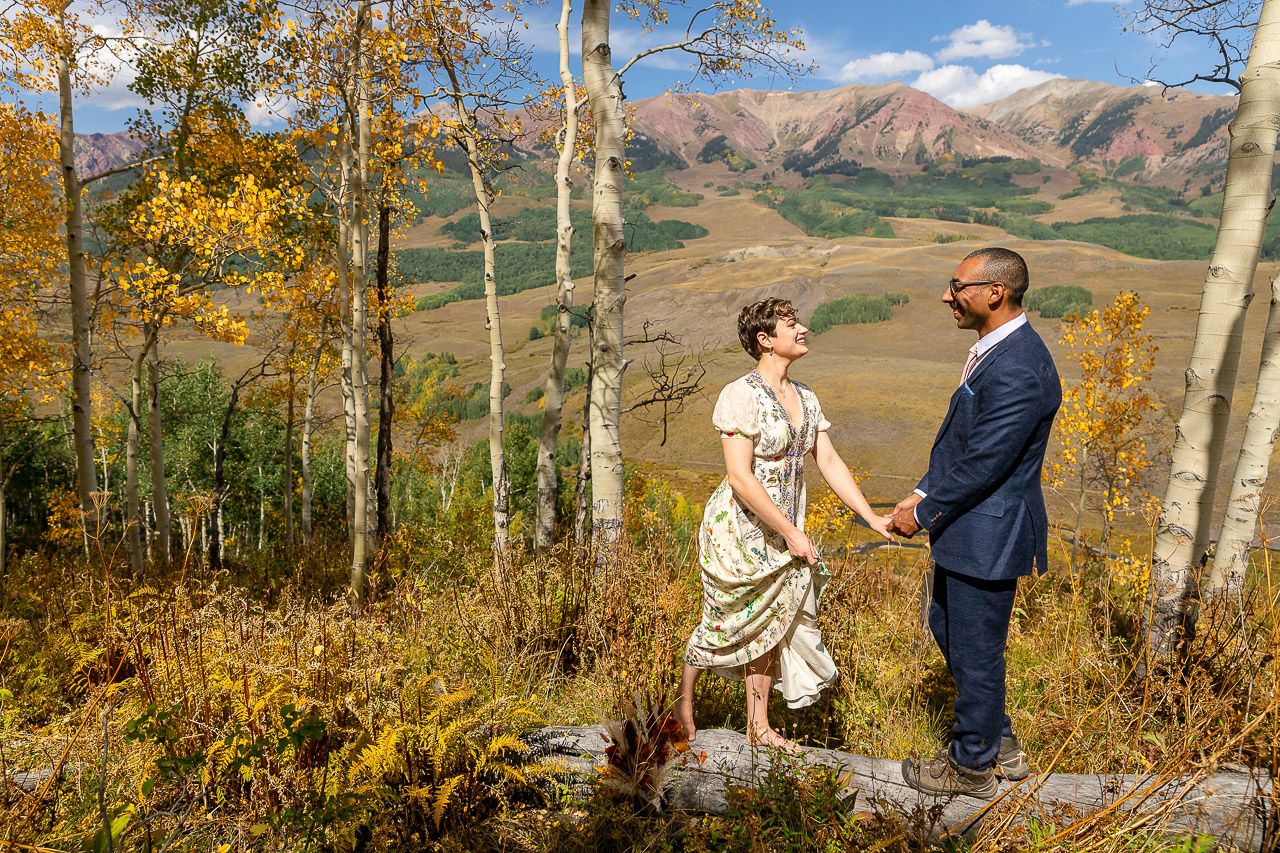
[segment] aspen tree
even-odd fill
[[[1084,518],[1090,510],[1097,512],[1102,524],[1101,547],[1105,552],[1116,512],[1144,511],[1153,501],[1146,489],[1153,460],[1148,443],[1153,419],[1159,409],[1147,388],[1153,367],[1155,349],[1150,336],[1142,331],[1148,310],[1133,292],[1122,292],[1106,307],[1064,321],[1060,344],[1066,351],[1066,358],[1077,363],[1081,375],[1075,382],[1063,382],[1063,404],[1054,428],[1059,447],[1044,468],[1044,476],[1054,487],[1073,486],[1076,517],[1071,562],[1073,568],[1079,570]]]
[[[1209,579],[1205,591],[1206,600],[1227,594],[1237,599],[1242,591],[1259,518],[1262,495],[1268,480],[1269,466],[1280,424],[1280,284],[1272,278],[1270,304],[1254,399],[1246,424],[1246,430],[1234,473]]]
[[[565,373],[568,359],[574,302],[574,285],[571,268],[571,250],[575,231],[570,218],[570,205],[573,186],[571,168],[580,153],[579,113],[585,105],[585,99],[570,70],[569,30],[572,0],[562,0],[561,13],[557,25],[559,52],[560,98],[563,105],[563,123],[556,141],[558,152],[555,182],[557,192],[556,229],[557,240],[555,266],[557,311],[552,330],[552,350],[544,393],[544,408],[536,462],[537,489],[535,531],[535,548],[544,552],[551,547],[554,537],[558,475],[557,451],[562,419]]]
[[[1191,359],[1187,370],[1183,407],[1173,444],[1170,476],[1161,505],[1152,559],[1152,582],[1148,598],[1149,619],[1144,663],[1167,660],[1180,642],[1190,636],[1197,614],[1199,570],[1207,555],[1213,504],[1237,372],[1245,312],[1253,296],[1253,282],[1271,203],[1272,165],[1280,122],[1280,0],[1264,0],[1245,69],[1239,80],[1240,95],[1236,115],[1229,127],[1229,152],[1223,206],[1217,241],[1208,265]]]
[[[791,55],[804,47],[797,30],[779,30],[771,13],[756,0],[727,0],[692,11],[679,40],[642,51],[619,67],[614,66],[610,37],[612,3],[607,0],[584,0],[581,22],[583,75],[594,128],[595,167],[592,204],[594,310],[593,381],[590,391],[590,456],[592,491],[592,542],[607,548],[620,536],[623,525],[623,457],[620,436],[624,368],[625,242],[622,197],[627,174],[624,80],[628,69],[645,58],[659,53],[682,52],[693,60],[693,80],[674,87],[687,89],[702,78],[715,83],[732,75],[749,76],[754,65],[791,76],[805,70]],[[671,11],[691,7],[659,0],[628,0],[617,7],[631,19],[640,21],[646,33],[671,24]]]
[[[90,382],[93,360],[90,344],[90,303],[85,262],[83,180],[74,163],[74,93],[85,90],[100,78],[81,59],[103,42],[71,7],[70,0],[33,0],[0,16],[0,84],[7,93],[20,89],[56,92],[58,104],[57,144],[65,245],[66,289],[69,304],[72,338],[71,356],[73,445],[76,462],[77,494],[82,515],[88,519],[95,511],[92,495],[98,491],[92,420],[93,397]],[[82,11],[95,13],[103,8],[95,3]]]

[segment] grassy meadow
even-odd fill
[[[32,554],[10,568],[3,596],[3,762],[5,771],[61,768],[56,782],[37,779],[43,798],[7,786],[0,808],[6,842],[16,849],[214,850],[918,850],[893,813],[844,815],[829,776],[781,773],[759,792],[737,791],[731,814],[720,817],[639,812],[628,801],[565,789],[552,773],[524,761],[519,735],[545,723],[583,724],[615,716],[625,698],[673,689],[684,640],[696,620],[701,596],[689,537],[698,511],[662,481],[635,473],[627,481],[632,511],[619,560],[598,572],[590,555],[565,543],[545,557],[519,552],[496,567],[486,546],[483,496],[463,498],[430,526],[404,528],[382,548],[370,613],[352,620],[343,601],[344,547],[321,536],[285,561],[280,549],[250,554],[214,578],[187,561],[134,584],[118,541],[92,540],[91,556]],[[1047,576],[1021,584],[1010,637],[1010,713],[1037,770],[1061,772],[1203,772],[1240,763],[1274,775],[1280,725],[1275,715],[1280,637],[1271,609],[1270,566],[1262,565],[1242,611],[1205,612],[1194,648],[1181,671],[1133,678],[1145,579],[1144,561],[1121,556],[1072,570],[1058,562]],[[835,518],[813,527],[832,556],[821,626],[842,674],[821,703],[799,712],[774,709],[786,732],[803,743],[880,756],[930,753],[944,740],[953,692],[942,659],[919,621],[919,584],[928,562],[922,549],[850,549],[867,535]],[[1162,838],[1150,825],[1109,810],[1099,814],[1054,814],[1017,826],[994,826],[970,845],[973,850],[1186,850],[1188,842]],[[703,728],[743,726],[743,686],[708,677],[700,681],[694,711]]]
[[[970,342],[938,300],[959,259],[981,245],[1004,244],[1026,255],[1035,285],[1083,287],[1099,309],[1124,289],[1139,293],[1158,352],[1151,384],[1162,412],[1148,443],[1168,447],[1179,407],[1204,270],[1199,245],[1151,259],[1153,240],[1170,219],[1193,235],[1212,226],[1212,196],[1174,205],[1166,193],[1136,194],[1121,175],[977,162],[898,181],[864,173],[772,182],[729,158],[668,172],[640,171],[626,208],[637,235],[628,264],[627,332],[669,331],[707,367],[703,388],[661,427],[646,411],[623,417],[628,502],[626,536],[616,559],[603,563],[573,542],[567,493],[562,498],[559,545],[546,556],[518,548],[495,564],[480,401],[489,375],[482,300],[475,299],[470,207],[456,178],[433,186],[398,239],[399,275],[415,309],[396,320],[408,400],[434,382],[451,385],[456,437],[436,454],[411,460],[397,531],[378,548],[369,613],[349,615],[337,390],[320,396],[315,536],[285,542],[278,495],[279,461],[261,448],[283,446],[272,400],[248,401],[231,446],[233,535],[224,572],[211,575],[201,554],[197,520],[209,425],[198,418],[254,356],[177,332],[160,350],[171,376],[180,466],[191,488],[174,513],[187,522],[184,552],[133,578],[116,495],[103,494],[101,521],[81,530],[63,502],[33,509],[4,568],[0,608],[0,847],[26,851],[616,851],[908,851],[923,847],[890,811],[844,814],[831,776],[776,773],[758,790],[732,790],[727,816],[650,812],[594,789],[576,789],[529,758],[522,737],[535,728],[612,720],[633,695],[670,696],[701,601],[694,540],[703,502],[724,472],[710,413],[720,387],[751,369],[733,328],[740,306],[770,294],[791,298],[804,317],[836,315],[792,373],[818,393],[836,445],[874,503],[892,504],[915,486]],[[1136,677],[1152,519],[1121,517],[1109,553],[1070,566],[1071,490],[1047,492],[1055,527],[1048,575],[1021,582],[1009,642],[1009,713],[1038,772],[1200,773],[1235,765],[1275,781],[1280,770],[1280,636],[1271,550],[1262,549],[1243,600],[1206,608],[1182,668]],[[929,559],[923,547],[882,547],[828,505],[818,477],[810,477],[811,528],[833,571],[820,622],[841,676],[819,704],[798,713],[774,707],[786,733],[803,743],[881,757],[931,754],[946,736],[953,691],[941,657],[920,621],[920,588]],[[526,485],[550,347],[544,310],[553,300],[545,174],[515,179],[495,208],[511,278],[501,287],[514,479]],[[1167,837],[1151,822],[1110,810],[1041,814],[1023,823],[990,821],[971,850],[1173,851],[1211,849],[1208,839]],[[1225,460],[1234,460],[1253,391],[1266,299],[1250,313]],[[706,676],[694,700],[699,727],[744,728],[743,687]],[[561,462],[567,478],[575,466],[585,389],[576,381],[566,400]],[[633,345],[623,404],[646,393],[650,348]],[[1068,383],[1076,377],[1060,341],[1062,319],[1032,315]],[[27,501],[67,472],[55,458],[34,474]],[[529,530],[528,489],[515,496],[514,542]],[[218,299],[235,312],[256,310],[255,298],[224,290]],[[576,329],[569,366],[584,368],[586,335]],[[576,264],[589,257],[589,228],[578,225]],[[589,301],[590,275],[576,265],[578,304]],[[1263,262],[1254,289],[1265,294],[1271,264]],[[1158,493],[1168,468],[1157,464],[1150,487]],[[1264,539],[1277,518],[1265,499]],[[580,223],[589,201],[573,202]]]

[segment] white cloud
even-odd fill
[[[93,86],[88,97],[94,107],[109,111],[135,108],[143,105],[144,101],[127,88],[136,78],[136,72],[130,63],[136,52],[128,41],[122,39],[123,31],[117,21],[98,15],[90,20],[92,31],[108,40],[105,45],[80,58],[80,64],[101,81]]]
[[[1062,77],[1065,75],[1037,70],[1014,64],[999,64],[987,69],[981,76],[968,66],[946,65],[924,73],[912,84],[913,88],[924,91],[953,107],[963,109],[998,100],[1024,88]]]
[[[848,83],[871,80],[880,80],[900,77],[905,74],[931,70],[935,65],[930,57],[917,51],[908,50],[901,52],[884,52],[848,62],[842,66],[835,76],[838,81]]]
[[[1017,33],[1012,26],[995,25],[983,18],[975,23],[958,28],[946,36],[934,37],[935,41],[948,40],[948,44],[936,54],[938,62],[946,62],[957,59],[979,58],[998,59],[1014,56],[1035,45],[1029,33]]]
[[[259,130],[266,130],[286,125],[287,119],[294,113],[296,104],[289,100],[278,98],[267,100],[260,92],[255,102],[244,105],[244,113],[251,126]]]

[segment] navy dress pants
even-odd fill
[[[950,753],[956,764],[979,771],[995,764],[1002,736],[1013,737],[1011,722],[1005,711],[1006,691],[1006,669],[1005,654],[1008,631],[1016,590],[1016,579],[986,580],[950,572],[941,566],[935,566],[929,625],[947,663],[957,689]]]

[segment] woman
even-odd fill
[[[758,361],[754,372],[725,386],[714,409],[713,422],[720,435],[728,475],[708,500],[699,535],[704,597],[702,620],[687,643],[675,711],[691,741],[697,736],[692,713],[693,688],[702,670],[708,669],[723,677],[747,682],[747,736],[751,743],[791,750],[797,746],[772,730],[767,717],[768,690],[776,686],[792,709],[808,706],[835,677],[837,669],[822,643],[816,621],[818,604],[827,576],[814,546],[804,532],[805,492],[802,457],[812,452],[823,477],[836,495],[890,542],[889,517],[875,515],[828,436],[829,425],[812,390],[788,377],[791,364],[807,353],[806,332],[789,300],[769,298],[743,308],[738,319],[739,338],[746,352]]]

